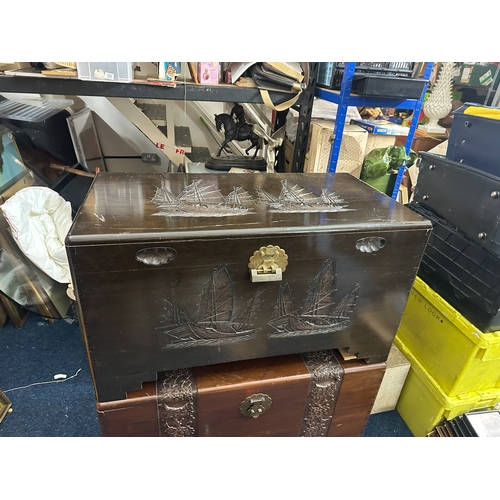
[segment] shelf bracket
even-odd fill
[[[415,105],[412,117],[410,128],[405,146],[406,154],[408,155],[411,149],[415,132],[417,128],[420,114],[430,78],[434,64],[433,62],[428,62],[425,69],[424,78],[426,81],[421,95]],[[398,172],[391,197],[396,200],[404,174],[406,166],[406,162],[399,168]]]
[[[356,66],[356,62],[346,62],[344,66],[344,72],[340,92],[340,99],[338,105],[334,129],[334,141],[330,153],[328,168],[328,172],[335,172],[340,152],[343,132],[349,104],[349,97],[351,92],[353,77]]]

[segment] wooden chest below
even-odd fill
[[[293,355],[221,364],[159,374],[158,381],[145,383],[141,390],[133,391],[123,400],[96,404],[102,435],[106,437],[120,436],[157,437],[192,436],[221,437],[260,437],[334,436],[357,437],[362,435],[376,397],[385,369],[385,363],[368,364],[360,360],[344,361],[337,351],[325,351],[304,355]]]
[[[85,336],[98,402],[123,400],[128,392],[141,388],[142,381],[155,380],[158,372],[243,360],[342,348],[371,364],[386,360],[419,265],[432,223],[348,174],[103,174],[98,175],[65,240],[76,293],[81,328]]]

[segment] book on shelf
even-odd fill
[[[229,83],[233,84],[242,76],[244,72],[252,66],[256,62],[229,62],[227,66],[227,72],[229,70],[231,79]]]
[[[352,119],[350,124],[355,124],[365,129],[370,133],[378,135],[387,135],[404,136],[408,136],[409,131],[409,127],[401,126],[385,120],[364,120]]]

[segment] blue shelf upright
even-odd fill
[[[427,63],[424,75],[426,83],[419,99],[406,99],[394,97],[370,97],[358,95],[351,95],[352,82],[356,66],[356,62],[346,62],[344,66],[344,71],[342,83],[340,91],[316,88],[315,95],[317,97],[337,104],[338,106],[334,129],[334,139],[331,150],[328,168],[328,172],[335,172],[340,150],[347,112],[349,106],[366,107],[380,107],[391,108],[414,109],[413,117],[405,146],[406,152],[409,153],[413,140],[424,98],[434,63]],[[392,194],[392,198],[396,199],[404,173],[405,167],[403,164],[398,173]]]

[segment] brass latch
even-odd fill
[[[268,410],[272,404],[272,400],[269,396],[265,394],[260,393],[258,394],[254,394],[246,398],[240,405],[240,411],[244,416],[248,417],[257,418]]]
[[[253,254],[249,261],[248,267],[250,270],[252,282],[275,281],[282,281],[282,274],[285,270],[288,263],[288,257],[284,250],[277,246],[269,245],[265,247],[262,247]]]

